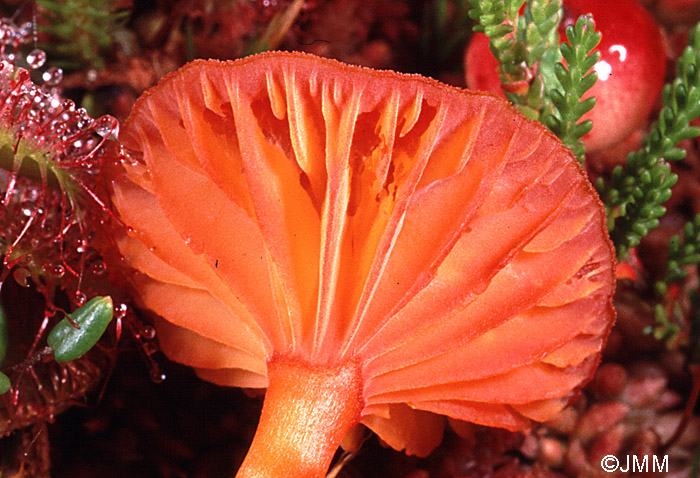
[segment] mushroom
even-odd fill
[[[613,320],[614,256],[601,203],[572,154],[539,124],[526,119],[499,97],[452,88],[419,76],[370,70],[304,54],[274,52],[230,62],[196,61],[169,75],[138,100],[120,136],[129,151],[111,177],[114,206],[129,229],[117,239],[124,260],[136,270],[133,280],[139,305],[153,311],[161,347],[171,359],[192,366],[201,378],[222,385],[267,389],[258,430],[237,476],[322,477],[347,430],[362,422],[392,447],[424,457],[441,441],[444,416],[517,431],[557,414],[591,377]]]

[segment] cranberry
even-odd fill
[[[498,61],[491,52],[489,48],[489,39],[484,33],[474,33],[465,52],[465,71],[467,87],[471,89],[486,91],[505,97],[500,86],[500,81],[497,70],[498,66]]]
[[[560,40],[565,41],[564,28],[573,24],[580,15],[590,13],[594,16],[597,29],[603,34],[598,48],[602,56],[595,67],[599,79],[586,96],[594,96],[598,99],[595,108],[583,117],[593,121],[593,130],[582,138],[589,152],[611,147],[628,137],[632,132],[644,125],[661,91],[664,81],[666,61],[661,34],[658,26],[649,13],[634,0],[617,0],[613,9],[609,0],[564,0],[564,17],[560,29]],[[482,34],[474,34],[465,53],[466,82],[469,88],[488,91],[502,95],[495,59],[488,48],[487,38]]]

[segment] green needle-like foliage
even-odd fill
[[[681,331],[681,327],[678,322],[682,321],[682,313],[678,302],[673,301],[670,306],[671,312],[670,316],[663,304],[656,304],[654,311],[654,326],[648,326],[643,329],[644,333],[653,335],[657,340],[666,342],[668,348],[673,348],[679,337]]]
[[[509,0],[469,0],[472,9],[468,13],[471,18],[477,22],[473,29],[475,31],[484,33],[491,38],[497,39],[502,38],[509,33],[513,31],[512,22],[512,18],[509,18],[509,24],[505,24],[506,16],[506,3],[510,7],[513,2]],[[524,0],[518,2],[521,6]]]
[[[527,64],[527,51],[525,42],[518,36],[519,10],[525,0],[469,0],[472,7],[468,15],[478,23],[474,26],[473,31],[485,33],[489,38],[490,49],[500,64],[500,77],[506,91],[520,82],[527,81],[528,77],[532,75]],[[525,104],[519,100],[519,96],[515,96],[512,100],[517,104]]]
[[[115,13],[111,11],[111,0],[37,0],[37,4],[43,17],[47,19],[50,24],[38,26],[40,30],[53,36],[51,42],[40,46],[57,58],[51,61],[55,65],[70,69],[93,68],[102,70],[105,66],[104,56],[113,41],[115,32],[122,27],[127,18],[128,12],[124,11]]]
[[[521,36],[526,46],[526,60],[529,65],[536,65],[543,57],[548,50],[554,48],[559,43],[558,28],[562,15],[562,4],[561,0],[529,0],[526,5],[523,14],[518,20],[518,32],[522,32]]]
[[[595,31],[595,24],[592,15],[586,15],[578,18],[575,26],[569,26],[565,29],[568,42],[561,43],[560,50],[566,65],[558,61],[554,66],[554,72],[559,83],[560,87],[554,87],[549,91],[549,95],[555,108],[555,113],[544,118],[544,124],[562,140],[563,144],[569,147],[576,155],[580,162],[584,161],[585,148],[580,138],[591,130],[593,123],[589,120],[578,123],[582,116],[593,108],[595,104],[595,98],[588,98],[582,101],[582,96],[597,82],[597,74],[592,69],[600,57],[600,52],[594,50],[600,42],[601,34]]]
[[[656,304],[654,311],[655,321],[654,326],[650,326],[645,329],[646,333],[653,334],[656,339],[666,341],[669,347],[673,346],[679,335],[683,321],[683,315],[675,295],[669,293],[671,284],[681,282],[688,274],[687,266],[700,264],[700,213],[693,220],[685,224],[682,235],[674,235],[669,242],[666,269],[663,278],[655,283],[655,290],[664,303]],[[697,329],[698,323],[692,326]]]
[[[665,214],[666,210],[661,204],[671,197],[671,187],[677,182],[677,176],[673,174],[667,162],[685,158],[685,151],[677,146],[682,140],[700,136],[700,128],[689,126],[690,121],[700,116],[700,24],[690,30],[689,44],[677,62],[677,78],[663,89],[663,107],[657,121],[645,138],[642,149],[628,155],[625,168],[619,166],[614,169],[608,188],[600,180],[597,185],[608,214],[608,226],[620,260],[624,258],[631,247],[635,247],[648,232],[658,226],[658,218]]]
[[[526,3],[522,0],[470,0],[472,8],[468,14],[479,23],[473,29],[484,33],[490,38],[489,47],[499,63],[499,73],[503,90],[507,98],[527,116],[533,119],[541,119],[552,113],[553,109],[548,93],[555,85],[556,79],[553,74],[546,74],[559,59],[557,30],[562,14],[562,0],[530,0]],[[523,14],[518,13],[525,4]]]
[[[662,279],[655,284],[656,291],[661,296],[666,296],[670,284],[680,281],[686,277],[688,273],[686,266],[700,264],[700,213],[693,220],[685,224],[682,235],[675,235],[670,239],[669,243],[665,275]]]

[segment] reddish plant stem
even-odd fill
[[[692,375],[692,387],[690,395],[687,400],[683,415],[679,424],[671,438],[664,444],[662,446],[659,453],[665,453],[681,436],[687,427],[693,415],[693,411],[700,395],[700,365],[695,365],[691,367]]]
[[[324,478],[334,454],[347,431],[359,421],[363,405],[359,367],[353,361],[336,366],[325,366],[307,363],[286,357],[275,356],[268,363],[269,386],[266,393],[260,420],[253,442],[236,477],[241,478]]]

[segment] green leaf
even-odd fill
[[[58,362],[68,362],[79,358],[92,348],[104,333],[113,316],[113,306],[112,299],[108,296],[102,297],[98,296],[89,301],[62,320],[50,331],[47,341],[49,346],[53,349],[54,357]]]
[[[0,394],[2,394],[6,393],[10,390],[11,386],[10,379],[4,373],[0,372]]]

